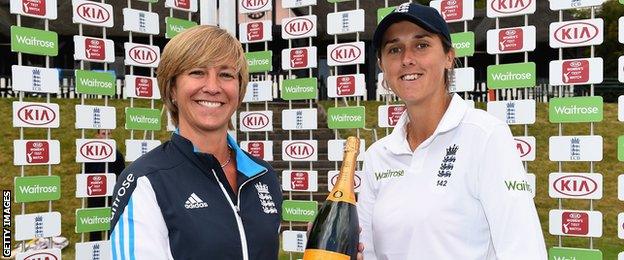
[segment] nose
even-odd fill
[[[210,68],[205,79],[206,79],[202,87],[202,91],[213,95],[217,94],[221,92],[221,86],[218,75],[218,71],[214,68]]]
[[[401,58],[401,66],[404,67],[410,66],[415,64],[414,63],[415,59],[414,60],[414,55],[413,51],[408,48],[407,47],[403,54]]]

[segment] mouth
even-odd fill
[[[413,81],[418,79],[423,75],[420,73],[414,73],[412,74],[406,74],[401,76],[400,79],[404,81]]]
[[[204,107],[211,108],[216,108],[220,107],[225,103],[213,101],[200,100],[196,100],[195,102],[200,105]]]

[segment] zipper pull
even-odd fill
[[[239,213],[240,211],[240,209],[238,205],[236,205],[235,208],[236,208],[236,212]]]

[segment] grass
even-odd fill
[[[594,134],[603,136],[603,160],[594,164],[594,172],[603,174],[603,199],[593,201],[594,210],[602,212],[603,216],[603,237],[593,239],[593,248],[602,250],[604,259],[616,259],[619,252],[624,251],[624,241],[619,239],[617,235],[617,216],[620,212],[624,212],[624,202],[618,200],[617,193],[617,177],[621,174],[622,164],[617,158],[617,140],[619,135],[624,135],[624,124],[618,121],[617,112],[617,104],[604,103],[604,121],[594,124]],[[536,160],[528,163],[528,172],[536,174],[536,194],[535,201],[541,223],[548,248],[558,245],[558,237],[548,234],[548,216],[549,210],[558,208],[558,200],[548,197],[548,174],[558,171],[558,163],[548,160],[548,137],[558,135],[558,125],[548,122],[548,103],[537,103],[536,123],[528,126],[528,135],[536,137]],[[378,139],[386,135],[386,130],[377,128],[377,107],[382,103],[373,101],[364,101],[359,104],[366,107],[366,129],[377,129]],[[563,135],[588,135],[590,131],[590,123],[563,124]],[[562,172],[589,172],[591,165],[587,162],[568,162],[562,164]],[[564,199],[562,203],[564,209],[589,210],[590,206],[589,200],[578,200]],[[572,247],[589,248],[589,238],[583,238],[563,237],[563,246]],[[372,143],[374,131],[360,130],[360,136],[365,139],[367,145]],[[510,126],[514,136],[524,135],[524,126]],[[358,131],[350,129],[341,132],[341,136],[356,135]],[[321,105],[326,108],[334,106],[334,101],[322,101]],[[485,109],[485,103],[476,103],[477,108]]]
[[[594,171],[603,174],[604,190],[603,199],[593,202],[594,209],[603,213],[603,237],[593,239],[593,247],[602,251],[605,259],[615,259],[624,246],[624,242],[617,237],[617,214],[624,210],[624,202],[617,200],[617,178],[623,165],[617,159],[617,137],[624,132],[624,125],[617,120],[617,104],[604,104],[604,121],[594,124],[594,133],[603,136],[604,141],[603,160],[594,164]],[[75,210],[83,205],[81,199],[75,198],[75,174],[81,173],[81,164],[75,163],[75,146],[74,139],[81,135],[81,131],[74,128],[75,117],[74,106],[81,101],[77,99],[55,99],[51,101],[60,105],[61,128],[51,130],[52,139],[60,140],[62,150],[61,155],[61,164],[52,166],[52,174],[61,176],[62,200],[52,202],[52,210],[62,212],[62,236],[69,238],[70,244],[63,252],[63,258],[74,259],[74,244],[81,241],[81,235],[74,233],[75,219]],[[548,210],[558,208],[558,201],[549,197],[547,188],[548,174],[558,170],[558,164],[547,159],[548,136],[558,135],[557,124],[548,123],[548,104],[538,103],[536,124],[528,126],[528,133],[537,138],[537,153],[536,160],[528,163],[528,171],[537,175],[537,195],[535,199],[548,247],[557,245],[557,237],[548,234]],[[20,137],[19,129],[12,127],[12,99],[0,99],[0,113],[6,115],[0,122],[4,127],[0,129],[0,167],[5,171],[0,176],[0,189],[12,189],[13,178],[20,175],[21,168],[12,165],[13,147],[12,141]],[[112,138],[116,140],[119,151],[125,151],[124,140],[129,138],[131,132],[124,129],[124,107],[129,106],[129,100],[109,100],[109,105],[117,108],[117,130],[113,132]],[[377,121],[376,113],[379,102],[366,101],[362,103],[367,109],[367,129],[374,129]],[[589,134],[589,124],[565,124],[563,135]],[[589,163],[563,163],[563,171],[576,172],[589,172]],[[589,247],[589,238],[566,238],[563,239],[563,246],[576,247]],[[570,209],[589,209],[589,202],[585,200],[563,200],[563,207]],[[43,212],[48,210],[48,202],[26,203],[25,213]],[[24,129],[24,139],[47,138],[46,131],[42,129]],[[47,174],[48,166],[28,166],[24,168],[26,176]],[[155,132],[155,138],[162,140],[168,139],[170,133],[166,132],[163,124],[163,130]],[[372,131],[360,130],[361,136],[370,144],[372,140]],[[134,107],[149,107],[149,102],[142,100],[134,100]],[[524,135],[524,127],[515,125],[512,129],[515,135]],[[104,105],[104,100],[87,100],[87,105]],[[21,213],[21,205],[13,203],[12,210],[14,215]],[[356,135],[356,130],[343,130],[341,136]],[[333,101],[324,101],[320,103],[326,108],[334,105]],[[95,134],[95,130],[85,131],[85,138],[90,138]],[[377,129],[379,139],[387,133],[385,129]],[[281,252],[280,259],[290,259],[289,254]],[[143,138],[143,132],[135,132],[135,138]],[[297,259],[301,254],[293,254],[293,259]],[[24,100],[42,102],[41,99]],[[155,108],[161,108],[161,104],[157,102]],[[485,104],[476,104],[483,109]]]

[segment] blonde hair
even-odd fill
[[[238,74],[239,86],[239,107],[242,102],[249,79],[247,63],[241,43],[236,38],[226,31],[218,27],[206,25],[200,25],[188,29],[177,35],[168,42],[163,51],[159,65],[157,69],[157,78],[162,98],[166,108],[170,113],[174,125],[178,127],[178,109],[176,104],[173,99],[173,91],[175,87],[175,77],[190,69],[200,67],[212,67],[226,64],[233,67]]]

